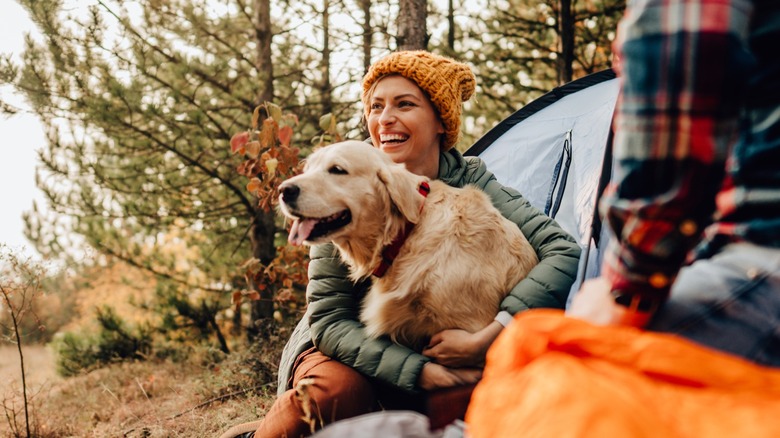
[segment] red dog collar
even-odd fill
[[[391,243],[383,248],[381,255],[381,259],[379,264],[372,273],[375,276],[381,278],[391,266],[400,251],[400,249],[413,229],[415,224],[407,221],[406,225]],[[424,181],[419,184],[418,191],[426,199],[430,191],[430,185]],[[422,209],[424,202],[420,209]]]

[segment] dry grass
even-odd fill
[[[34,401],[38,435],[44,437],[201,437],[217,436],[232,425],[261,418],[273,402],[276,389],[276,366],[281,343],[277,340],[261,348],[240,351],[220,359],[220,354],[204,350],[191,350],[186,362],[178,363],[168,360],[151,360],[143,362],[114,364],[82,375],[65,379],[55,377],[51,357],[47,359],[44,347],[32,348],[29,361],[25,355],[29,374],[40,374],[36,379],[37,394]],[[18,367],[14,370],[8,360],[13,353],[4,349],[0,353],[0,375],[18,375]],[[0,418],[0,436],[10,436],[11,432],[4,418]],[[6,386],[0,386],[6,393],[6,401],[9,393]]]
[[[222,371],[191,364],[158,363],[146,362],[130,364],[117,364],[71,379],[54,390],[43,407],[46,412],[46,423],[57,429],[60,436],[125,437],[214,436],[234,423],[257,419],[270,404],[275,386],[254,390],[257,385],[245,379],[242,386],[226,382],[233,379]],[[214,402],[197,409],[203,402],[238,391],[248,391],[236,397]]]

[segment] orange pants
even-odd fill
[[[296,438],[310,435],[324,426],[338,420],[349,418],[382,409],[410,409],[422,411],[424,406],[424,396],[407,394],[397,389],[377,385],[354,369],[328,357],[313,348],[301,354],[296,361],[293,373],[292,388],[277,398],[255,433],[255,438]],[[303,379],[311,379],[304,397],[296,395],[296,389]],[[310,401],[308,407],[301,401],[307,397]]]

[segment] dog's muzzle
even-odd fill
[[[283,184],[280,187],[280,193],[281,201],[288,206],[295,209],[295,205],[300,193],[300,187],[294,184],[287,185]]]
[[[301,191],[298,185],[291,183],[283,183],[279,188],[280,193],[279,197],[283,212],[287,213],[291,221],[292,221],[288,238],[289,242],[294,245],[301,245],[306,241],[313,242],[318,239],[326,236],[342,228],[351,222],[352,217],[349,208],[323,217],[309,217],[303,216],[299,210],[298,201]]]

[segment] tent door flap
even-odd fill
[[[569,171],[571,167],[572,151],[572,130],[566,132],[561,153],[559,159],[554,168],[553,173],[553,180],[547,198],[545,205],[544,213],[554,219],[560,207],[565,189]]]

